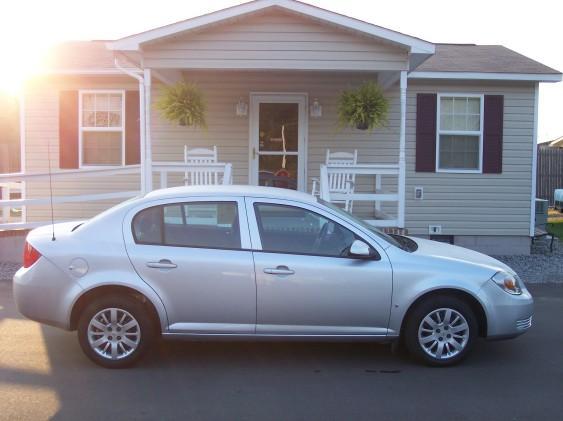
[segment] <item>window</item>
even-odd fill
[[[482,152],[483,126],[482,122],[483,110],[483,95],[469,95],[465,96],[449,95],[439,95],[438,107],[437,138],[437,171],[466,172],[481,172],[482,166]]]
[[[80,166],[110,166],[124,165],[124,91],[80,91]]]
[[[306,254],[336,257],[347,257],[350,246],[357,237],[354,233],[340,225],[314,212],[301,208],[283,205],[259,203],[254,205],[262,244],[263,251],[293,254]]]
[[[136,243],[157,245],[206,248],[241,249],[241,243],[237,206],[237,202],[192,202],[190,203],[180,203],[148,208],[138,213],[133,220],[133,232]]]

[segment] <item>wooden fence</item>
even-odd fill
[[[537,166],[537,180],[536,189],[537,187],[536,197],[549,200],[550,207],[554,205],[554,189],[563,189],[563,148],[547,147],[538,147]]]

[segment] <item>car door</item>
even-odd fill
[[[169,331],[183,333],[254,333],[256,317],[256,291],[254,269],[243,198],[213,198],[159,201],[131,211],[124,222],[124,235],[128,254],[135,269],[142,279],[152,287],[161,298],[165,306],[169,322]]]
[[[362,236],[362,231],[348,222],[315,206],[291,201],[247,198],[246,203],[253,249],[257,287],[257,323],[256,330],[257,334],[322,335],[385,335],[388,327],[392,289],[392,270],[386,255],[377,243]],[[374,256],[368,259],[353,258],[348,255],[346,250],[355,239],[360,239],[372,247]]]

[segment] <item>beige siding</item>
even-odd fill
[[[319,118],[308,118],[309,129],[307,139],[307,176],[308,192],[311,188],[311,177],[319,177],[319,165],[324,162],[327,148],[337,151],[359,150],[359,162],[393,164],[398,162],[399,115],[398,88],[390,89],[387,93],[391,101],[391,112],[388,126],[373,133],[352,129],[340,130],[337,123],[337,100],[342,91],[359,85],[364,81],[378,76],[354,73],[324,73],[302,72],[281,73],[273,72],[194,72],[185,74],[187,80],[196,82],[205,93],[208,104],[208,130],[195,130],[171,124],[161,119],[157,110],[153,111],[153,143],[154,159],[169,161],[182,159],[184,144],[190,148],[217,145],[220,161],[233,163],[234,183],[249,184],[249,118],[235,116],[235,106],[240,97],[248,103],[250,92],[294,92],[306,93],[311,100],[317,97],[323,108],[323,116]],[[376,179],[367,176],[358,178],[358,190],[373,191]],[[396,178],[386,176],[383,187],[396,190]],[[159,90],[157,86],[154,96],[157,102]],[[362,212],[362,204],[358,202],[357,211]],[[396,213],[396,206],[388,210]]]
[[[138,89],[138,84],[130,82],[129,78],[121,78],[113,80],[78,79],[68,78],[64,80],[58,79],[53,79],[38,81],[27,88],[25,94],[25,158],[26,172],[31,173],[44,172],[48,171],[48,146],[50,151],[51,165],[52,170],[59,170],[59,94],[60,90],[97,89]],[[122,191],[139,190],[138,176],[132,175],[120,175],[120,176],[53,180],[53,188],[54,196],[60,196],[103,193]],[[55,204],[54,209],[55,219],[60,220],[88,218],[123,200],[114,200],[84,203],[75,203]],[[26,181],[26,198],[49,198],[49,182],[45,181]],[[45,221],[50,218],[50,208],[46,206],[28,206],[27,211],[28,222]]]
[[[408,52],[396,46],[392,46],[381,41],[310,20],[305,18],[279,11],[263,13],[243,18],[238,21],[191,33],[181,35],[144,47],[144,64],[149,67],[158,68],[227,69],[284,69],[307,70],[406,70],[408,66]]]
[[[442,225],[443,235],[515,235],[528,236],[530,226],[530,207],[532,172],[532,159],[534,112],[534,87],[532,83],[512,84],[498,82],[494,83],[426,82],[409,80],[407,108],[407,146],[406,223],[409,232],[415,234],[428,234],[428,224]],[[430,93],[448,92],[461,93],[478,93],[504,95],[504,117],[503,166],[501,174],[471,174],[425,173],[415,172],[416,93]],[[424,190],[424,201],[414,200],[414,186],[422,186]]]
[[[412,234],[428,234],[428,224],[441,224],[445,235],[528,235],[530,216],[531,168],[534,104],[534,87],[530,84],[420,82],[409,80],[407,108],[407,147],[406,226]],[[350,129],[340,130],[337,125],[337,99],[342,90],[354,87],[377,75],[346,72],[194,72],[185,73],[186,78],[197,83],[204,91],[208,104],[208,131],[196,130],[178,126],[162,120],[155,109],[151,118],[154,161],[182,161],[184,144],[192,147],[217,145],[220,161],[233,163],[234,183],[246,184],[249,180],[249,118],[235,116],[235,105],[241,97],[247,103],[251,92],[305,92],[310,100],[317,98],[323,107],[323,117],[308,119],[307,148],[307,184],[310,191],[312,177],[317,177],[320,164],[324,162],[326,149],[349,150],[358,149],[360,163],[398,163],[399,113],[398,88],[393,86],[386,93],[392,102],[388,126],[373,133]],[[503,156],[503,174],[470,174],[414,173],[416,98],[418,92],[443,92],[501,94],[505,96]],[[52,168],[58,168],[58,93],[60,89],[115,88],[135,89],[138,85],[124,78],[108,82],[93,79],[57,81],[35,85],[28,90],[26,97],[26,168],[28,172],[46,171],[47,142],[51,144]],[[79,180],[56,181],[54,185],[55,195],[83,194],[138,189],[138,176],[122,176]],[[85,204],[63,204],[55,207],[55,218],[60,219],[87,218],[109,206],[110,202]],[[27,197],[48,197],[48,186],[45,182],[27,182]],[[49,216],[48,206],[28,208],[29,220],[46,220]],[[375,182],[372,177],[358,178],[358,190],[370,190]],[[363,216],[369,217],[372,205],[357,203],[354,211]],[[424,201],[413,200],[415,185],[424,187]],[[383,187],[390,190],[396,189],[396,178],[386,176]],[[161,86],[155,83],[152,97],[157,100]],[[384,210],[394,215],[395,208],[386,205]],[[160,181],[155,176],[155,187]]]

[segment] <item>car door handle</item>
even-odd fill
[[[148,262],[147,261],[146,266],[150,268],[167,269],[172,269],[177,268],[177,265],[169,260],[170,259],[161,259],[160,261],[156,262]]]
[[[286,266],[280,265],[282,266],[278,266],[275,268],[267,268],[263,269],[263,272],[267,274],[278,275],[292,275],[296,272],[295,271],[290,269]]]

